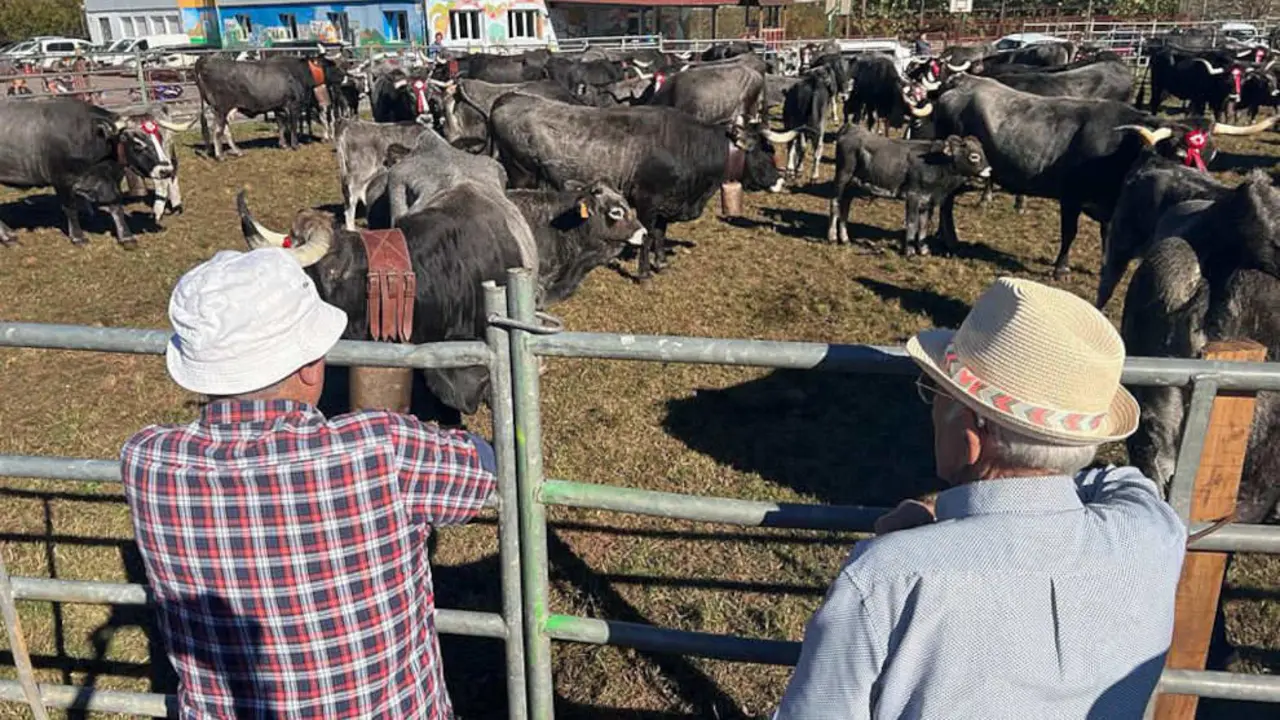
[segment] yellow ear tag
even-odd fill
[[[579,208],[580,212],[580,216],[583,220],[589,218],[589,211],[587,203],[584,201],[580,203]]]

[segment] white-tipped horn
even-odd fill
[[[289,251],[292,257],[304,268],[311,266],[320,261],[328,252],[332,243],[332,228],[327,227],[322,231],[317,233],[319,237],[307,237],[305,243],[299,247],[291,248]]]
[[[1141,125],[1122,125],[1115,128],[1116,131],[1127,130],[1131,130],[1137,132],[1148,146],[1153,146],[1161,141],[1172,137],[1173,131],[1169,128],[1160,128],[1153,132],[1151,129]]]
[[[155,118],[156,123],[161,127],[167,130],[175,132],[184,132],[191,129],[198,121],[199,117],[196,116],[184,124],[161,118]]]
[[[397,89],[402,89],[408,85],[408,80],[404,78],[400,78],[394,82],[394,87]]]
[[[252,249],[268,247],[285,247],[286,235],[274,232],[264,227],[254,219],[248,208],[243,188],[237,195],[236,199],[238,214],[240,215],[242,231],[248,246]]]
[[[428,79],[428,82],[431,86],[439,88],[447,88],[452,86],[453,82],[442,81],[434,79]]]
[[[917,108],[913,106],[910,111],[913,116],[921,118],[930,116],[933,110],[932,103],[926,103],[925,105]]]
[[[954,72],[964,72],[968,70],[972,65],[972,61],[966,61],[961,65],[957,66],[950,63],[951,62],[946,63],[948,69]]]
[[[771,143],[786,144],[792,142],[798,135],[799,130],[793,130],[779,133],[767,128],[763,128],[761,132],[764,137]]]
[[[1210,75],[1218,75],[1225,72],[1225,68],[1217,68],[1214,66],[1207,60],[1203,58],[1195,58],[1193,62],[1203,63]]]
[[[651,67],[653,63],[651,62],[644,62],[633,58],[631,61],[632,64],[641,69],[647,69]]]
[[[1240,127],[1223,123],[1216,123],[1213,127],[1213,133],[1218,135],[1231,136],[1245,136],[1257,134],[1266,131],[1276,124],[1280,119],[1280,115],[1274,115],[1251,126]]]
[[[921,83],[922,87],[928,92],[932,92],[935,91],[941,87],[941,83],[937,82],[931,82],[926,78],[922,78]]]

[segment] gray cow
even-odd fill
[[[443,132],[445,139],[458,147],[461,143],[483,144],[488,142],[488,117],[495,102],[501,96],[518,90],[527,94],[550,98],[573,104],[580,104],[579,97],[558,83],[547,80],[517,83],[496,83],[464,78],[443,86]]]
[[[1251,339],[1266,346],[1269,360],[1280,358],[1280,193],[1262,172],[1255,172],[1245,183],[1213,199],[1205,198],[1182,202],[1161,213],[1151,246],[1126,293],[1121,332],[1130,356],[1199,357],[1209,341]],[[1280,499],[1280,393],[1259,393],[1238,498],[1237,520],[1246,524],[1266,521]],[[1176,469],[1177,445],[1184,424],[1189,392],[1179,388],[1134,388],[1141,409],[1139,429],[1127,442],[1131,462],[1158,483],[1169,483]],[[1145,205],[1145,209],[1155,214],[1155,206]]]
[[[344,202],[344,228],[354,231],[358,205],[363,204],[367,209],[372,206],[374,197],[384,191],[372,187],[376,183],[385,189],[386,160],[389,148],[394,145],[413,147],[419,135],[430,130],[417,122],[379,123],[354,120],[340,122],[337,131],[335,147]]]
[[[729,60],[705,63],[691,67],[668,77],[660,90],[655,93],[649,104],[676,108],[706,123],[717,125],[726,125],[744,120],[750,123],[759,122],[762,116],[762,101],[765,95],[765,76],[762,68],[757,68],[754,63],[744,59],[755,56],[740,56]]]

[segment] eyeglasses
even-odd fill
[[[925,405],[932,405],[934,401],[934,396],[942,394],[940,390],[931,378],[925,374],[921,374],[915,381],[918,396]]]

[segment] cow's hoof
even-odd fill
[[[1055,266],[1052,273],[1052,278],[1055,280],[1059,280],[1071,274],[1071,271],[1069,267],[1063,266],[1061,267]]]
[[[136,238],[132,236],[127,236],[129,237],[120,238],[118,242],[122,249],[131,251],[137,249],[137,243]]]
[[[901,247],[901,254],[906,257],[913,257],[917,254],[916,247],[909,245]]]
[[[927,244],[921,243],[919,246],[918,251],[919,255],[924,256],[929,256],[931,253],[931,249]]]

